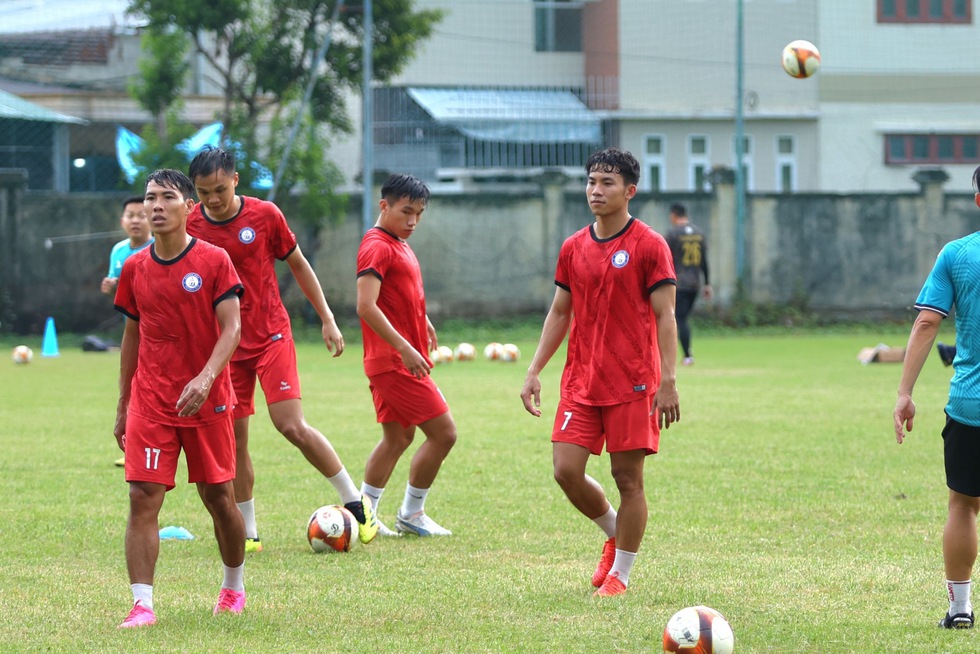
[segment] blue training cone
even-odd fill
[[[59,352],[54,321],[53,317],[48,317],[46,323],[43,339],[41,356],[46,357],[55,357],[59,356]]]

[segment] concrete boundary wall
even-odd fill
[[[857,317],[906,315],[941,246],[946,242],[980,228],[980,210],[975,206],[968,180],[960,180],[946,193],[947,175],[941,170],[923,170],[915,174],[921,192],[898,194],[753,194],[747,198],[744,225],[743,285],[753,303],[784,303],[802,297],[811,309],[834,315]],[[468,194],[435,195],[411,243],[421,261],[432,318],[497,317],[545,313],[554,293],[553,277],[558,248],[564,238],[592,221],[581,182],[547,171],[531,182],[498,187]],[[91,331],[113,325],[112,299],[98,292],[111,246],[125,235],[90,238],[86,236],[116,230],[123,196],[33,194],[25,191],[22,174],[0,170],[0,330],[41,333],[46,316],[54,316],[61,330]],[[706,230],[709,240],[709,263],[719,309],[728,306],[736,294],[738,274],[735,196],[730,174],[720,174],[711,193],[639,194],[631,203],[633,214],[663,233],[669,228],[668,207],[676,201],[686,204],[692,221]],[[356,253],[361,231],[360,203],[352,197],[345,220],[315,232],[295,217],[290,219],[305,253],[313,262],[331,305],[342,321],[354,320]],[[286,301],[295,317],[305,302],[295,284],[284,283]],[[59,239],[47,250],[46,238],[76,236],[77,240]]]

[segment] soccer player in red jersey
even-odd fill
[[[253,494],[255,475],[248,448],[249,418],[254,412],[255,379],[260,381],[273,424],[334,487],[344,505],[357,517],[361,542],[369,543],[377,533],[377,523],[369,499],[363,498],[327,437],[306,422],[302,409],[300,384],[289,316],[282,302],[274,262],[285,260],[298,284],[322,320],[322,338],[335,358],[344,352],[344,341],[315,273],[300,248],[281,211],[271,202],[236,194],[238,179],[234,156],[221,148],[206,147],[193,158],[188,171],[200,200],[188,220],[188,232],[227,251],[247,290],[242,302],[242,337],[231,363],[231,375],[238,401],[234,414],[238,462],[235,484],[236,499],[246,521],[246,551],[262,551],[256,523]]]
[[[637,190],[639,163],[630,153],[611,148],[592,154],[587,164],[587,198],[596,222],[570,236],[560,249],[555,282],[556,292],[520,394],[526,411],[540,417],[540,373],[569,333],[566,363],[561,380],[561,395],[552,432],[554,477],[574,507],[599,526],[608,537],[592,581],[600,597],[624,594],[647,522],[647,504],[643,483],[645,457],[659,450],[659,431],[680,419],[679,399],[675,384],[677,330],[674,316],[675,278],[671,254],[664,238],[629,214],[629,202]],[[601,486],[585,472],[590,454],[600,455],[604,444],[610,456],[611,471],[622,500],[618,512],[612,508]]]
[[[144,204],[156,242],[130,257],[124,264],[115,294],[114,307],[127,316],[120,354],[120,394],[113,433],[125,455],[125,475],[129,483],[130,510],[125,539],[125,551],[134,604],[121,629],[154,624],[152,588],[159,550],[158,517],[167,490],[173,489],[180,451],[184,451],[189,481],[194,483],[212,519],[225,574],[214,613],[241,613],[245,603],[244,576],[244,522],[234,502],[235,448],[232,415],[235,398],[227,366],[240,338],[239,298],[244,289],[226,252],[186,234],[186,220],[194,205],[192,183],[181,171],[159,170],[148,176]]]
[[[364,366],[374,401],[378,421],[382,426],[382,439],[371,453],[366,464],[362,493],[371,497],[376,508],[398,460],[412,442],[418,426],[427,438],[412,459],[405,496],[396,517],[396,532],[380,525],[382,535],[393,536],[403,533],[424,536],[451,535],[450,530],[443,528],[425,514],[424,505],[429,490],[443,462],[456,441],[456,426],[443,395],[430,377],[432,363],[427,354],[437,346],[436,331],[427,316],[421,271],[414,253],[407,241],[418,225],[430,194],[424,183],[410,175],[391,175],[381,189],[380,214],[375,226],[364,235],[357,256],[357,311],[360,318],[364,345]]]

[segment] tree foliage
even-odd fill
[[[256,159],[275,172],[288,128],[297,111],[308,111],[309,120],[296,143],[283,180],[277,180],[281,191],[305,188],[324,200],[302,202],[310,210],[328,212],[337,205],[330,195],[338,173],[322,156],[332,133],[352,131],[352,123],[344,99],[345,91],[358,90],[362,84],[363,0],[345,2],[336,27],[330,24],[336,0],[130,0],[129,13],[144,18],[153,34],[177,29],[193,42],[193,50],[203,58],[218,77],[223,91],[223,103],[219,118],[225,126],[225,136],[247,160]],[[401,71],[422,41],[428,38],[443,14],[434,10],[414,11],[412,0],[373,0],[373,71],[376,82],[387,82]],[[304,109],[297,106],[314,71],[318,74],[309,106]],[[332,27],[331,43],[324,61],[314,62],[317,51]],[[244,165],[238,172],[246,184],[253,179],[253,171]],[[328,217],[329,213],[307,216],[316,222]],[[159,60],[169,55],[158,52],[153,56]],[[159,64],[149,69],[159,71],[164,67]]]

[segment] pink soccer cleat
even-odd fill
[[[133,607],[127,617],[122,623],[118,625],[118,628],[128,628],[145,626],[149,626],[156,623],[156,618],[153,610],[143,606],[142,601],[136,601]]]
[[[245,606],[246,600],[246,596],[245,591],[235,591],[226,588],[222,588],[219,594],[218,601],[214,609],[214,616],[220,613],[229,612],[235,614],[241,614]]]

